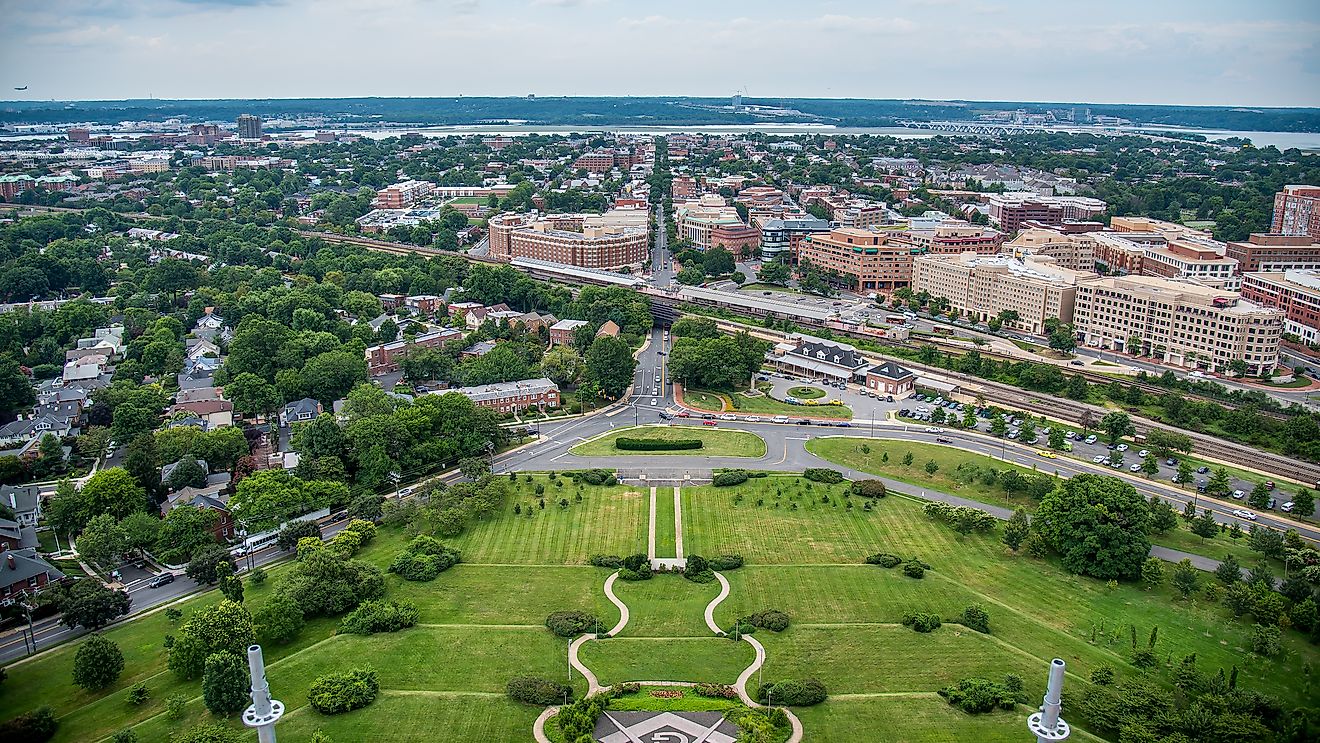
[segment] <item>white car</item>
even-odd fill
[[[752,415],[748,415],[743,418],[744,421],[749,422],[760,422],[761,418],[757,416]]]
[[[1149,450],[1142,449],[1138,453],[1139,458],[1146,458],[1150,454]]]
[[[1098,440],[1097,436],[1092,434],[1093,435],[1088,435],[1085,439],[1085,444],[1095,444]]]
[[[773,417],[773,422],[782,424],[790,422],[787,416],[779,415]]]
[[[1244,509],[1238,509],[1233,511],[1232,510],[1232,515],[1248,520],[1253,521],[1257,520],[1257,516],[1254,512]]]
[[[734,414],[730,413],[719,415],[719,419],[725,421],[736,421],[738,417]]]
[[[1142,469],[1140,464],[1132,464],[1129,468],[1130,471],[1134,473],[1138,472]]]
[[[1295,507],[1293,501],[1282,503],[1281,510],[1288,513],[1292,512]]]
[[[1098,455],[1093,458],[1093,463],[1099,464],[1103,462],[1106,458],[1102,455]]]
[[[925,432],[934,433],[944,433],[946,429],[939,427],[927,427]]]
[[[1232,496],[1235,499],[1241,500],[1245,495],[1244,491],[1239,489],[1233,491]]]
[[[650,402],[651,407],[652,406],[657,406],[658,404],[658,398],[653,397]]]
[[[1127,444],[1122,443],[1117,445],[1116,449],[1123,452],[1127,451],[1129,447]]]

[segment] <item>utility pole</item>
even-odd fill
[[[271,699],[268,683],[266,677],[261,647],[255,644],[248,647],[247,652],[251,681],[251,696],[253,703],[243,712],[243,721],[246,726],[257,729],[259,743],[276,743],[275,724],[282,716],[284,712],[283,702]]]
[[[1061,695],[1065,672],[1065,663],[1062,659],[1056,658],[1051,661],[1048,685],[1040,710],[1030,716],[1027,722],[1029,731],[1036,736],[1037,743],[1055,743],[1066,740],[1070,734],[1070,727],[1061,717]]]

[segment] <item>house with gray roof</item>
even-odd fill
[[[42,515],[42,505],[40,487],[35,485],[11,486],[5,485],[0,487],[0,502],[7,506],[15,512],[18,523],[23,526],[35,526]]]
[[[301,422],[309,422],[317,417],[323,410],[322,404],[317,400],[310,398],[304,398],[286,404],[280,412],[281,425],[287,427],[294,423]]]
[[[64,574],[38,556],[34,548],[13,550],[9,549],[0,554],[0,600],[9,600],[21,595],[34,593],[49,584],[64,579]]]

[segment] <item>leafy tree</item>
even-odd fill
[[[123,468],[114,467],[99,471],[91,477],[82,489],[89,511],[96,514],[107,514],[120,519],[134,512],[143,510],[146,506],[145,492],[135,479]]]
[[[259,376],[250,372],[244,372],[236,376],[225,385],[225,395],[233,404],[236,411],[242,414],[251,416],[268,415],[278,410],[281,403],[279,392],[274,386]]]
[[[1153,496],[1150,502],[1150,525],[1153,532],[1159,534],[1163,534],[1177,527],[1177,514],[1169,502]]]
[[[36,403],[35,392],[28,378],[22,371],[18,362],[6,355],[0,357],[0,416],[7,419],[18,413],[31,409]]]
[[[1212,513],[1208,509],[1202,511],[1202,515],[1192,522],[1190,526],[1192,533],[1204,539],[1212,538],[1218,535],[1220,530],[1219,524],[1214,518]]]
[[[1228,554],[1224,558],[1214,572],[1216,578],[1226,586],[1231,586],[1241,581],[1242,577],[1241,568],[1237,560],[1232,554]]]
[[[127,540],[125,532],[116,519],[108,514],[101,514],[90,520],[76,543],[79,554],[93,564],[104,568],[108,568],[118,564],[120,558],[127,548]]]
[[[212,530],[218,518],[218,513],[211,509],[186,505],[181,505],[171,509],[159,525],[154,551],[155,556],[167,563],[175,564],[189,558],[201,548],[215,544],[215,536]]]
[[[97,629],[128,612],[131,601],[126,591],[112,589],[93,579],[82,579],[54,588],[55,603],[62,615],[61,622],[70,627],[84,627],[88,629]]]
[[[1280,559],[1283,555],[1284,543],[1284,536],[1279,532],[1264,526],[1252,524],[1249,530],[1248,545],[1252,550],[1261,554],[1268,558]]]
[[[1120,439],[1135,434],[1135,429],[1129,416],[1125,413],[1115,411],[1107,414],[1100,420],[1100,428],[1105,431],[1110,444],[1117,444]]]
[[[1003,543],[1016,553],[1031,532],[1031,521],[1028,513],[1023,507],[1015,510],[1010,519],[1006,522],[1002,538]]]
[[[1158,474],[1159,468],[1156,458],[1152,455],[1145,458],[1141,461],[1140,466],[1141,471],[1149,477],[1152,477]],[[1179,481],[1185,485],[1187,482],[1180,477]]]
[[[1149,507],[1133,486],[1116,478],[1087,474],[1082,474],[1059,482],[1054,489],[1042,499],[1034,524],[1047,544],[1062,556],[1063,564],[1069,571],[1103,579],[1131,579],[1139,576],[1142,564],[1149,552],[1150,544],[1146,535],[1149,527]]]
[[[253,615],[253,622],[257,635],[262,641],[280,644],[286,644],[296,638],[305,623],[302,608],[288,595],[276,594],[266,601]]]
[[[161,519],[152,514],[140,512],[131,515],[119,523],[125,538],[125,548],[129,551],[144,551],[154,547],[157,541],[162,523]]]
[[[1215,469],[1208,481],[1206,487],[1207,494],[1222,497],[1228,495],[1232,490],[1232,483],[1231,476],[1225,468],[1221,467]]]
[[[757,280],[762,283],[780,285],[787,285],[791,277],[791,268],[785,263],[778,260],[772,260],[763,262],[757,274]]]
[[[1192,566],[1190,559],[1185,558],[1174,567],[1171,581],[1174,586],[1185,599],[1198,590],[1200,583],[1198,570]]]
[[[307,395],[321,401],[327,408],[334,400],[344,397],[358,384],[367,381],[367,368],[364,356],[346,351],[332,351],[315,356],[305,363],[300,371],[304,391]]]
[[[1178,462],[1177,470],[1178,482],[1182,487],[1186,487],[1192,484],[1193,480],[1193,469],[1191,463],[1184,458]],[[1147,466],[1143,461],[1143,470],[1152,476],[1158,473],[1158,462],[1153,460],[1157,458],[1153,455],[1146,459],[1150,460],[1154,466],[1154,471],[1147,471]]]
[[[203,673],[206,659],[217,652],[229,652],[242,656],[246,654],[246,648],[254,642],[255,634],[251,617],[243,605],[223,600],[216,604],[197,610],[187,622],[177,632],[175,641],[169,649],[168,667],[179,677],[185,679],[197,678]]]
[[[1006,436],[1008,431],[1008,425],[1003,415],[996,415],[991,422],[990,432],[993,436],[1000,437]]]
[[[73,679],[75,684],[89,691],[94,691],[108,686],[116,681],[124,668],[124,661],[122,653],[116,644],[99,633],[94,633],[79,646],[74,658]]]
[[[1063,450],[1066,444],[1066,438],[1064,430],[1059,425],[1051,428],[1049,436],[1049,448],[1056,450]]]
[[[1164,581],[1164,565],[1161,559],[1154,557],[1149,557],[1143,562],[1141,573],[1142,580],[1148,589],[1152,589],[1157,587]]]
[[[1309,519],[1313,514],[1315,510],[1315,504],[1314,493],[1310,490],[1306,488],[1301,488],[1293,498],[1294,508],[1293,513],[1299,517],[1305,519]]]
[[[171,491],[177,491],[187,487],[199,488],[205,486],[208,477],[207,472],[193,456],[189,455],[182,458],[170,473],[169,477],[163,484]]]
[[[1248,505],[1259,510],[1265,510],[1268,506],[1272,491],[1262,480],[1254,486],[1247,499]]]
[[[82,491],[76,489],[70,481],[64,480],[58,484],[55,495],[46,503],[44,514],[48,524],[54,529],[67,535],[81,531],[89,521],[91,515],[86,496]]]
[[[541,372],[557,384],[566,385],[576,382],[582,372],[583,360],[571,346],[558,345],[546,351],[541,360]]]
[[[226,717],[241,711],[247,707],[249,699],[248,695],[249,675],[247,664],[243,657],[233,652],[220,651],[205,658],[202,682],[203,699],[208,711],[219,717]]]
[[[227,547],[217,544],[203,547],[194,554],[185,569],[185,573],[191,578],[199,583],[206,585],[215,585],[223,576],[220,565],[227,566],[230,576],[233,572],[233,558]]]
[[[585,356],[585,375],[588,380],[596,382],[602,393],[611,398],[619,398],[631,387],[637,362],[626,342],[617,337],[603,336],[593,341]]]

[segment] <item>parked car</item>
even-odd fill
[[[1150,454],[1149,450],[1143,449],[1136,453],[1138,457],[1142,458],[1146,458]]]
[[[835,424],[838,427],[851,427],[851,423],[847,421],[841,421]]]
[[[1207,474],[1210,470],[1209,466],[1204,466],[1197,467],[1196,472],[1200,474]]]
[[[1130,465],[1129,470],[1134,473],[1141,471],[1141,464],[1135,464]]]
[[[174,582],[175,578],[174,573],[166,572],[157,575],[150,580],[148,584],[148,588],[155,589]]]
[[[1170,457],[1165,460],[1165,464],[1172,467],[1177,465],[1177,459]]]
[[[1294,504],[1291,500],[1282,504],[1281,509],[1284,512],[1291,513],[1294,509]]]
[[[773,423],[788,423],[788,417],[783,415],[773,416]]]
[[[761,422],[761,417],[752,415],[743,416],[743,420],[747,422]]]
[[[814,422],[810,419],[804,418],[799,421],[800,426],[801,425],[812,425],[813,423]]]
[[[1116,446],[1117,450],[1121,452],[1125,452],[1130,448],[1126,443],[1121,443]]]
[[[1088,435],[1085,439],[1085,444],[1095,444],[1098,439],[1096,435],[1092,434],[1093,435]]]
[[[1241,500],[1245,494],[1243,490],[1237,489],[1232,492],[1232,496],[1234,499]]]

